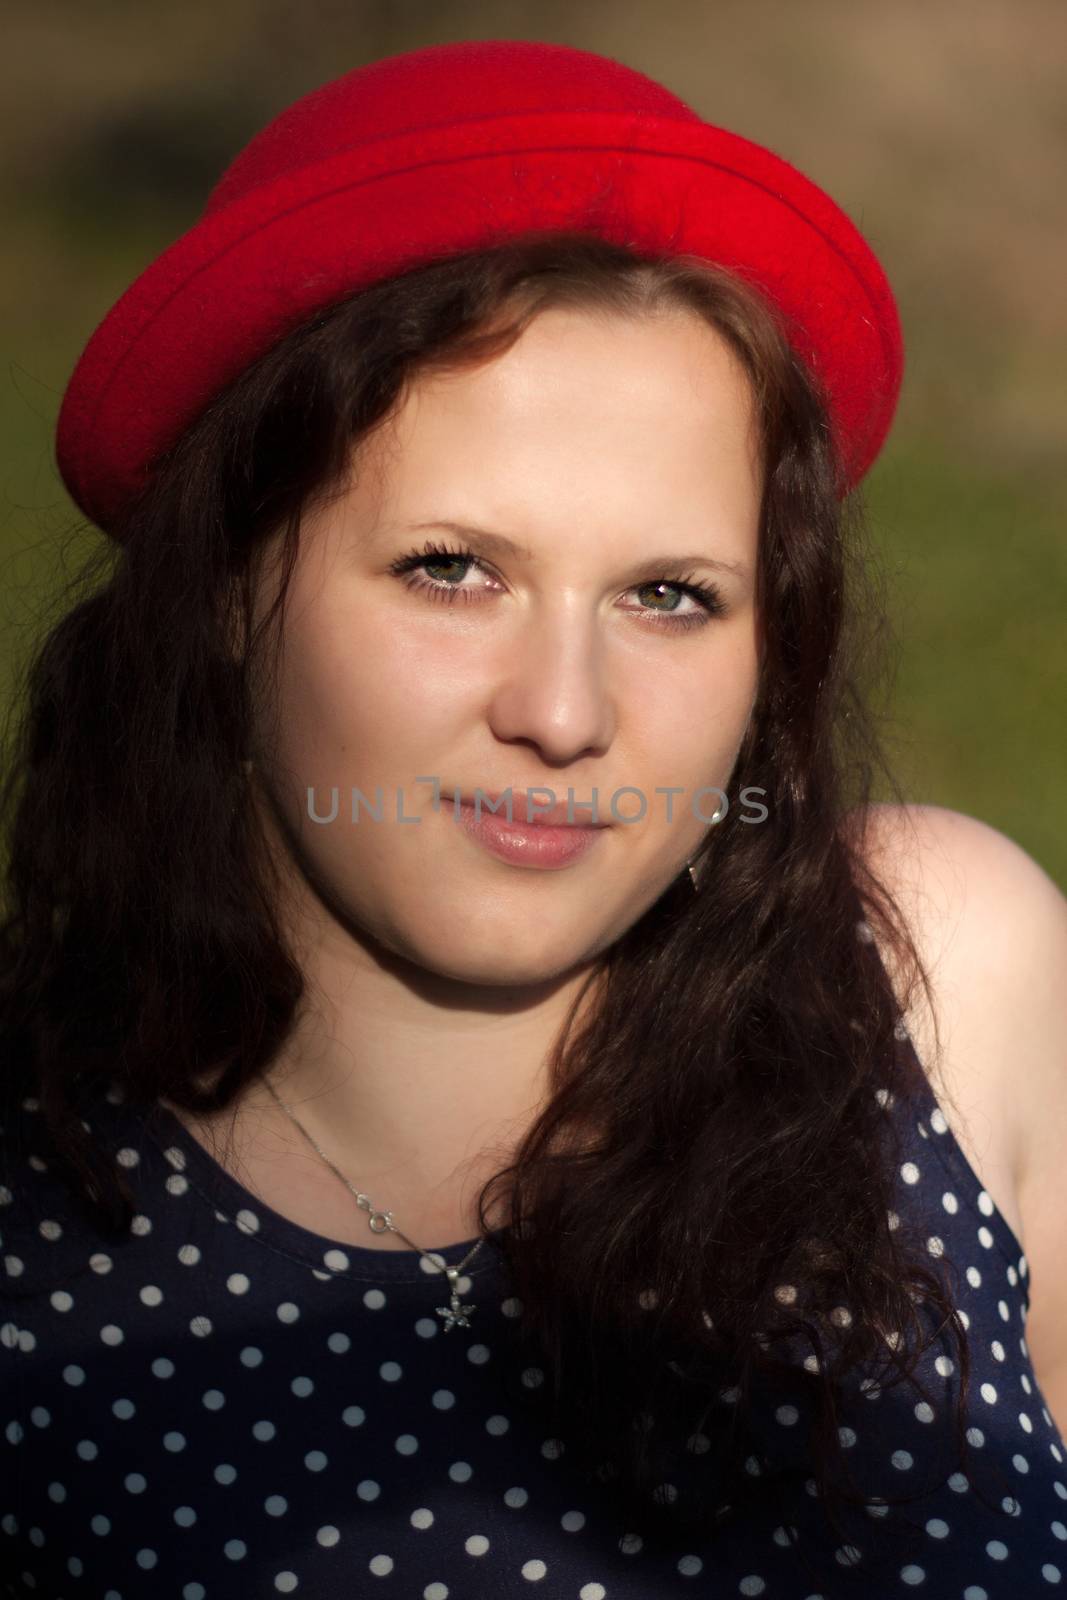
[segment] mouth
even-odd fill
[[[553,821],[556,807],[539,817],[533,817],[527,822],[506,819],[506,804],[501,805],[499,815],[490,811],[483,795],[476,810],[473,798],[460,797],[454,818],[461,830],[480,849],[514,867],[548,870],[561,870],[577,864],[598,847],[599,839],[609,830],[603,825],[586,825],[564,818],[562,825]]]

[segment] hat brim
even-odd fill
[[[499,115],[384,139],[290,171],[211,211],[160,254],[122,295],[92,334],[67,384],[56,425],[56,465],[76,504],[103,529],[118,536],[125,510],[150,476],[154,463],[200,415],[213,397],[289,331],[331,303],[432,257],[480,247],[529,228],[589,228],[639,249],[695,254],[737,271],[765,291],[784,313],[789,340],[824,387],[844,477],[842,493],[860,480],[878,454],[890,427],[903,377],[903,341],[895,299],[882,267],[857,227],[830,197],[782,157],[726,129],[642,113],[597,112]]]

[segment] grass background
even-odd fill
[[[419,45],[464,38],[539,38],[599,51],[658,78],[703,116],[773,148],[827,189],[864,232],[894,284],[904,327],[908,365],[893,431],[865,486],[876,544],[889,576],[899,660],[890,706],[892,744],[907,796],[974,814],[1010,835],[1067,889],[1065,701],[1067,580],[1067,298],[1061,289],[1067,255],[1067,7],[1057,0],[897,0],[889,7],[825,0],[657,0],[656,4],[427,0],[183,0],[182,5],[101,0],[80,11],[56,0],[7,0],[0,85],[0,196],[6,233],[0,267],[0,523],[0,697],[10,700],[15,671],[33,647],[67,564],[101,535],[85,523],[61,484],[52,459],[52,428],[69,371],[95,326],[139,271],[196,220],[211,185],[248,138],[294,98],[355,65]]]

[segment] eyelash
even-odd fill
[[[694,598],[703,608],[703,615],[691,613],[675,616],[669,613],[648,612],[644,614],[664,619],[656,625],[677,629],[704,626],[711,618],[724,615],[728,608],[717,587],[697,582],[690,576],[672,580],[660,579],[633,586],[637,588],[653,587],[662,583]],[[420,566],[441,559],[466,561],[486,571],[484,564],[468,547],[454,549],[428,541],[421,551],[416,550],[392,562],[387,570],[395,576],[402,577]],[[422,581],[407,580],[406,587],[415,592],[423,592],[431,599],[453,604],[459,597],[468,602],[476,592],[422,577]]]

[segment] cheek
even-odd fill
[[[443,738],[447,741],[449,722],[468,701],[464,686],[477,688],[477,679],[484,675],[484,655],[458,649],[451,665],[438,640],[433,648],[383,621],[322,608],[314,612],[308,607],[288,633],[278,683],[275,749],[299,786],[308,783],[362,786],[408,787],[419,773],[434,771]]]

